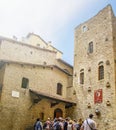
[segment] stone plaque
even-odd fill
[[[15,91],[12,91],[12,97],[16,97],[19,98],[19,92]]]

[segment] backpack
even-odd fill
[[[37,122],[35,126],[37,129],[40,128],[40,130],[42,130],[42,126],[41,126],[40,122]]]
[[[45,122],[43,126],[43,130],[44,129],[47,127],[47,123]]]
[[[67,130],[68,123],[66,122],[64,122],[64,130]]]
[[[56,130],[61,130],[61,124],[60,126],[59,122],[57,122],[55,128],[56,126]]]
[[[79,123],[76,128],[78,128],[75,130],[80,130],[81,126]]]

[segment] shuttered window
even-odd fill
[[[62,95],[62,84],[61,83],[57,83],[57,93],[58,95]]]
[[[93,53],[93,42],[90,42],[88,47],[88,51],[89,53]]]
[[[28,88],[29,83],[29,79],[28,78],[24,78],[24,76],[22,79],[22,83],[21,87],[24,88]]]

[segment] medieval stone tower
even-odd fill
[[[94,113],[95,115],[95,119],[99,126],[98,125],[99,130],[115,130],[116,128],[116,18],[113,13],[112,9],[110,5],[108,5],[95,16],[89,20],[75,28],[75,32],[74,63],[74,75],[73,84],[76,90],[78,103],[77,102],[78,109],[78,113],[82,113],[82,115],[77,115],[84,118],[88,118],[87,117],[89,113]]]

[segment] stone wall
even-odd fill
[[[116,17],[114,17],[112,18],[113,24],[113,46],[114,52],[114,56],[115,66],[114,64],[115,67],[115,71],[114,69],[115,75],[115,81],[116,81]],[[116,117],[116,87],[115,88],[114,92],[115,90],[115,95],[114,99],[115,107],[114,106],[113,110],[114,108],[113,113],[115,119]],[[116,86],[116,82],[115,82],[115,86]]]
[[[21,42],[15,41],[11,39],[5,38],[0,38],[1,39],[0,48],[0,60],[8,60],[20,62],[24,63],[23,62],[27,63],[43,65],[56,65],[65,70],[68,70],[71,75],[73,71],[73,67],[71,65],[65,64],[64,63],[59,61],[59,59],[57,59],[58,52],[52,50],[51,52],[51,50],[35,46],[33,46],[30,44],[29,43],[27,44]],[[38,42],[36,41],[38,40],[34,39],[33,43]]]
[[[0,59],[11,60],[21,62],[23,62],[37,64],[44,64],[45,61],[48,65],[55,64],[56,54],[55,52],[44,49],[37,47],[32,46],[20,43],[20,42],[18,43],[17,41],[15,42],[16,41],[12,42],[14,41],[3,40],[1,44],[0,53]]]
[[[75,88],[77,88],[78,109],[78,117],[83,117],[83,119],[86,119],[90,113],[93,113],[95,118],[94,118],[98,125],[98,129],[106,130],[106,129],[110,130],[114,130],[116,122],[116,116],[114,116],[114,110],[116,103],[115,98],[116,94],[115,81],[115,68],[113,46],[113,36],[112,34],[113,30],[112,26],[113,26],[112,20],[114,17],[112,10],[110,5],[108,5],[95,16],[89,20],[75,28],[75,36],[74,57],[74,75],[73,84]],[[101,89],[103,94],[102,101],[101,103],[95,103],[94,100],[94,94],[96,90],[100,90]],[[103,62],[104,70],[104,79],[100,80],[98,80],[98,67],[100,62]],[[80,70],[84,68],[84,84],[80,84]],[[93,53],[89,53],[88,48],[89,42],[93,42]],[[99,109],[102,115],[98,116],[95,113],[95,112],[96,109]],[[111,105],[112,106],[107,106],[107,101],[110,101]],[[108,82],[110,83],[110,87],[106,87]]]
[[[4,76],[3,87],[2,91],[1,100],[2,109],[0,109],[0,129],[23,130],[28,127],[34,124],[35,121],[37,117],[41,117],[41,113],[44,113],[44,120],[45,120],[49,117],[54,118],[54,111],[56,108],[60,108],[63,112],[63,117],[67,116],[68,115],[65,110],[65,104],[61,102],[57,105],[51,107],[51,101],[47,99],[43,99],[38,103],[33,105],[32,98],[30,95],[29,89],[35,90],[39,92],[44,92],[42,93],[48,94],[52,96],[56,96],[63,99],[68,99],[67,94],[68,79],[68,75],[60,71],[56,68],[45,68],[37,66],[34,67],[30,65],[23,65],[12,63],[7,63],[6,66]],[[29,79],[29,85],[27,89],[21,88],[22,78],[25,77]],[[56,91],[57,83],[62,83],[63,87],[63,92],[62,96],[56,94]],[[13,96],[13,91],[17,92],[20,95],[17,97]],[[72,96],[73,98],[73,94],[70,93]]]
[[[42,118],[42,113],[44,116],[43,121],[44,121],[49,117],[54,118],[54,113],[57,108],[61,109],[63,113],[63,117],[70,116],[69,109],[66,109],[65,106],[66,104],[64,102],[60,102],[60,103],[51,107],[51,102],[54,102],[49,99],[45,98],[43,98],[40,102],[36,103],[33,103],[33,99],[31,95],[30,94],[29,89],[40,92],[41,93],[45,93],[43,94],[55,97],[54,96],[61,99],[70,100],[74,99],[74,97],[72,89],[72,79],[73,67],[60,61],[60,60],[56,58],[60,58],[61,52],[56,49],[54,50],[51,49],[46,47],[42,47],[42,45],[46,45],[45,41],[40,38],[36,37],[30,39],[29,43],[25,43],[13,40],[8,38],[0,37],[0,82],[2,85],[1,95],[0,102],[0,129],[3,130],[8,130],[6,129],[15,130],[23,130],[27,128],[31,128],[38,117]],[[21,86],[23,77],[29,79],[29,85],[27,89],[22,88]],[[63,86],[62,95],[60,95],[56,94],[57,90],[57,83],[61,83]],[[41,46],[36,46],[36,44],[41,44]],[[71,111],[73,112],[73,107]],[[71,92],[68,94],[66,93]],[[71,86],[71,88],[68,87]]]
[[[56,56],[56,58],[62,58],[62,52],[57,49],[51,45],[51,42],[48,42],[48,43],[44,41],[41,37],[33,33],[29,33],[27,37],[25,38],[24,42],[27,44],[32,45],[37,47],[37,46],[41,48],[45,48],[49,50],[54,51],[57,53]]]

